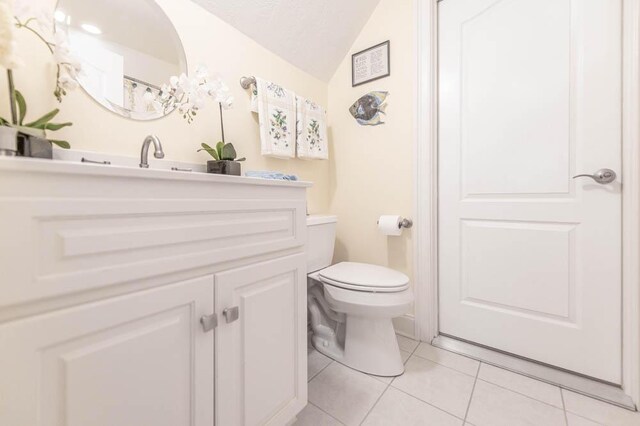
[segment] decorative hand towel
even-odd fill
[[[273,83],[256,77],[256,87],[252,88],[251,110],[258,113],[262,155],[280,158],[295,158],[295,130],[296,116],[295,93]]]
[[[253,177],[267,179],[278,180],[297,181],[298,179],[296,175],[288,175],[283,173],[271,171],[246,171],[245,176],[249,177]]]
[[[328,148],[326,118],[326,110],[312,101],[296,95],[297,117],[297,139],[296,146],[298,158],[305,159],[328,159]]]

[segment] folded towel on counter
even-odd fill
[[[295,158],[296,119],[296,108],[295,93],[285,89],[274,83],[266,81],[260,78],[256,78],[256,85],[252,89],[251,109],[258,114],[262,155],[280,158]]]
[[[279,180],[296,181],[298,180],[297,176],[293,175],[288,175],[283,173],[271,171],[247,171],[244,176],[250,177],[254,177],[266,179]]]
[[[314,102],[296,95],[297,119],[297,140],[296,145],[297,157],[303,159],[328,159],[328,146],[327,135],[326,112],[323,108]]]

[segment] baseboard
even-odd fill
[[[394,318],[393,321],[394,328],[397,334],[413,339],[415,339],[415,319],[413,315],[408,315],[408,314],[401,317]]]

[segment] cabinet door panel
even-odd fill
[[[0,325],[0,370],[4,380],[0,381],[0,424],[14,425],[123,426],[151,425],[162,426],[213,426],[213,333],[204,333],[199,323],[200,316],[213,313],[213,278],[210,276],[58,311]]]
[[[239,319],[227,324],[223,315],[216,333],[216,403],[217,425],[279,425],[288,423],[306,403],[306,280],[304,255],[296,255],[237,269],[216,275],[216,312],[222,313],[225,308],[239,307]]]

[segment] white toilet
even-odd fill
[[[391,319],[409,312],[413,299],[407,275],[385,267],[361,263],[343,262],[330,266],[333,255],[337,218],[333,216],[308,216],[307,221],[308,237],[307,241],[308,307],[312,333],[312,345],[321,353],[343,364],[360,371],[380,376],[396,376],[405,372]]]

